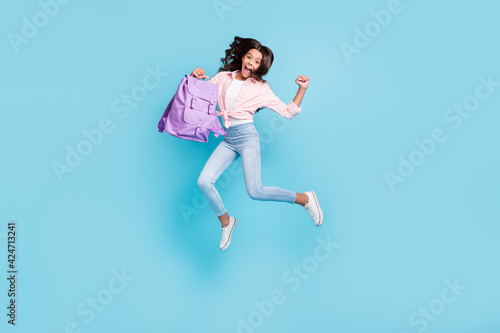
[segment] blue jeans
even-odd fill
[[[225,215],[226,211],[219,194],[214,185],[219,176],[239,157],[241,156],[244,179],[247,192],[250,197],[255,200],[275,201],[288,202],[293,204],[295,202],[297,193],[277,187],[262,186],[261,179],[261,163],[260,142],[259,135],[253,123],[245,123],[234,126],[230,126],[222,142],[218,145],[209,158],[199,176],[197,184],[217,216]]]

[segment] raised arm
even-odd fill
[[[306,90],[310,79],[304,76],[300,76],[296,79],[296,83],[300,86],[295,97],[288,105],[281,101],[280,98],[275,95],[268,84],[265,85],[266,90],[265,95],[265,101],[263,106],[268,108],[276,112],[284,117],[291,119],[296,115],[301,112],[300,104],[302,100]]]
[[[307,89],[309,82],[309,78],[306,76],[299,75],[295,81],[299,86],[298,90],[294,99],[293,100],[294,104],[295,103],[299,108],[301,103]]]

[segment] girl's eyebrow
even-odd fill
[[[252,57],[254,56],[250,53],[246,54],[249,55],[251,55]],[[261,58],[257,58],[255,59],[261,60]]]

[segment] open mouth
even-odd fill
[[[253,71],[245,66],[244,69],[244,73],[247,75],[251,75],[249,74]]]

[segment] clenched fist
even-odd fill
[[[301,75],[298,75],[297,79],[295,81],[299,86],[300,88],[307,89],[308,85],[310,80],[309,77]]]

